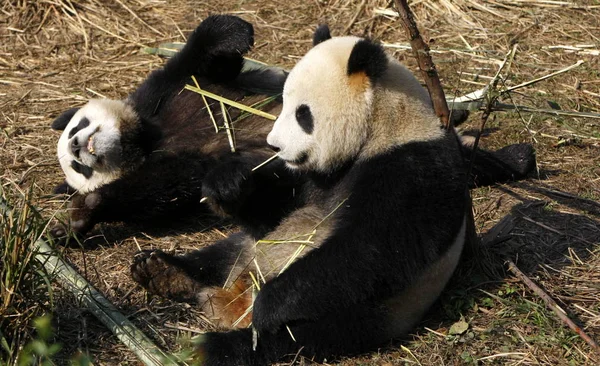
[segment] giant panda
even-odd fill
[[[282,104],[276,97],[281,92],[287,73],[276,67],[247,67],[243,55],[254,45],[253,26],[238,17],[227,15],[213,15],[206,18],[189,37],[185,47],[166,63],[164,67],[151,73],[145,81],[124,100],[95,99],[80,108],[74,108],[57,117],[52,124],[53,129],[63,131],[57,145],[58,158],[67,181],[57,188],[57,192],[75,193],[70,201],[70,231],[83,235],[97,223],[120,221],[145,224],[169,224],[195,212],[209,212],[209,206],[223,215],[236,217],[237,222],[258,235],[277,221],[270,219],[285,211],[298,181],[276,161],[251,174],[251,169],[274,154],[265,143],[265,137],[272,127],[272,121],[253,115],[244,114],[237,108],[227,108],[227,117],[233,127],[235,153],[231,149],[227,135],[223,130],[216,134],[210,115],[220,124],[223,120],[222,109],[217,101],[207,98],[208,109],[201,95],[184,89],[185,84],[193,85],[193,75],[202,89],[250,106],[257,102],[265,104],[261,109],[276,115]],[[66,234],[66,228],[58,224],[52,234],[58,238]],[[210,192],[202,183],[207,181],[220,183],[211,185],[214,189]],[[231,189],[245,194],[241,197],[230,194]],[[208,203],[200,202],[207,193],[211,198]],[[261,212],[270,212],[267,217]]]
[[[244,230],[202,249],[178,257],[158,250],[140,252],[134,258],[131,269],[133,279],[153,293],[181,300],[197,302],[210,320],[227,332],[210,332],[203,335],[197,352],[204,365],[264,365],[299,354],[318,361],[372,350],[409,332],[442,291],[457,265],[463,248],[469,216],[469,181],[461,145],[454,131],[441,128],[426,91],[406,68],[385,53],[381,45],[368,39],[353,37],[332,38],[321,28],[315,33],[314,46],[291,71],[284,85],[282,110],[266,140],[287,168],[306,178],[296,199],[302,203],[281,220],[278,226],[259,239]]]

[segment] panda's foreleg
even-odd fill
[[[302,183],[300,178],[293,172],[285,168],[284,163],[277,159],[253,171],[258,165],[266,160],[270,153],[259,147],[246,147],[221,159],[208,170],[202,182],[202,193],[211,209],[219,215],[232,218],[247,231],[255,237],[260,238],[270,231],[294,208],[300,204],[300,199],[294,196],[300,193],[298,188]]]
[[[236,77],[239,73],[243,64],[243,55],[250,49],[254,42],[252,25],[238,17],[226,15],[214,15],[206,18],[189,37],[184,48],[170,59],[163,68],[155,71],[130,95],[129,99],[142,119],[152,119],[158,105],[165,102],[164,98],[168,98],[178,93],[186,82],[190,80],[191,75],[203,76],[217,82],[228,81]]]
[[[204,161],[205,157],[196,153],[181,153],[177,155],[162,153],[156,153],[147,159],[141,167],[112,182],[108,183],[85,195],[75,196],[70,205],[69,210],[71,230],[75,233],[82,235],[86,233],[97,223],[122,221],[128,223],[146,223],[161,224],[166,221],[173,222],[178,218],[187,216],[194,212],[206,207],[199,203],[201,196],[201,181],[206,169]]]

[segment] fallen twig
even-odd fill
[[[526,285],[537,295],[542,298],[548,307],[571,329],[589,344],[596,353],[600,354],[600,348],[597,343],[569,318],[565,311],[543,290],[538,286],[517,267],[513,261],[508,260],[506,261],[509,271],[513,274]]]

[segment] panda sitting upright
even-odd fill
[[[258,335],[256,345],[250,328],[204,334],[200,348],[203,365],[264,365],[297,353],[319,360],[372,350],[392,339],[406,334],[418,321],[442,291],[458,263],[465,239],[469,204],[468,179],[459,142],[454,132],[442,129],[425,90],[408,70],[384,52],[382,46],[367,39],[352,37],[331,38],[323,29],[315,34],[315,45],[291,71],[284,86],[282,111],[267,139],[289,169],[300,172],[308,179],[301,193],[302,206],[292,212],[273,230],[258,241],[244,231],[186,256],[172,256],[160,251],[148,251],[137,254],[132,267],[133,278],[152,292],[174,297],[195,298],[209,317],[226,325],[249,325],[250,319]],[[250,289],[261,287],[253,303]]]

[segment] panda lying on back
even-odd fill
[[[199,201],[208,194],[211,204],[222,213],[234,215],[245,228],[260,234],[278,221],[268,219],[276,212],[284,212],[291,199],[297,180],[291,181],[291,175],[280,162],[273,162],[250,176],[251,169],[274,154],[264,142],[273,122],[254,115],[243,116],[237,108],[227,108],[228,118],[234,126],[236,152],[232,154],[226,132],[215,133],[210,112],[219,124],[223,119],[221,107],[217,101],[206,98],[211,107],[209,112],[201,95],[184,89],[185,84],[192,84],[191,75],[195,76],[201,88],[249,106],[281,92],[287,74],[278,68],[242,69],[244,62],[243,56],[253,45],[253,29],[250,24],[235,16],[215,15],[207,17],[190,36],[184,48],[161,69],[155,71],[125,100],[93,100],[81,108],[75,108],[64,113],[53,122],[52,128],[64,131],[58,143],[58,156],[67,181],[58,191],[77,191],[70,204],[70,230],[83,235],[98,222],[122,221],[139,223],[172,222],[199,209],[207,212],[207,204]],[[280,111],[281,102],[273,98],[263,109],[275,115]],[[54,231],[55,236],[65,235],[64,227],[58,226]],[[220,182],[211,185],[214,189],[203,187],[203,182]],[[231,195],[230,190],[242,192],[244,196]],[[263,217],[262,212],[269,212],[269,217]]]
[[[250,174],[251,169],[273,154],[264,141],[273,124],[253,114],[234,123],[236,153],[231,153],[226,132],[216,133],[202,97],[196,93],[182,89],[195,76],[201,88],[248,105],[265,99],[265,93],[271,96],[281,94],[287,74],[278,68],[242,69],[244,55],[253,44],[253,29],[250,24],[234,16],[217,15],[206,18],[190,36],[184,48],[161,69],[155,71],[125,100],[93,100],[81,108],[69,110],[57,118],[52,125],[53,129],[64,130],[58,144],[58,157],[67,179],[59,191],[77,191],[70,203],[70,230],[83,235],[97,223],[117,221],[165,225],[209,206],[219,214],[231,217],[258,238],[274,227],[286,213],[300,202],[292,197],[299,191],[303,181],[278,160]],[[532,168],[535,162],[532,147],[523,143],[509,146],[495,152],[478,151],[471,185],[483,185],[524,177]],[[280,100],[274,100],[262,109],[277,115],[281,107]],[[212,113],[218,122],[222,120],[221,109],[218,103],[209,99]],[[229,119],[235,121],[240,115],[240,110],[228,108]],[[55,236],[65,236],[65,227],[58,226],[52,231]],[[200,202],[202,197],[209,197],[208,205]],[[473,152],[465,146],[464,151],[467,157]]]
[[[427,92],[407,69],[386,54],[381,46],[369,40],[353,37],[332,38],[321,27],[315,35],[315,45],[291,71],[284,87],[282,111],[267,139],[290,170],[300,172],[308,179],[301,193],[302,206],[292,212],[273,230],[257,241],[250,234],[242,232],[185,256],[172,256],[160,251],[148,251],[137,254],[131,269],[133,278],[152,292],[176,298],[197,301],[208,316],[223,327],[247,326],[251,322],[259,334],[254,351],[252,330],[247,328],[221,333],[205,333],[200,349],[203,365],[263,365],[300,353],[309,358],[322,359],[372,350],[408,332],[440,294],[456,267],[464,244],[469,196],[467,175],[459,142],[454,132],[443,129],[431,106]],[[251,309],[254,281],[260,282],[260,289]]]

